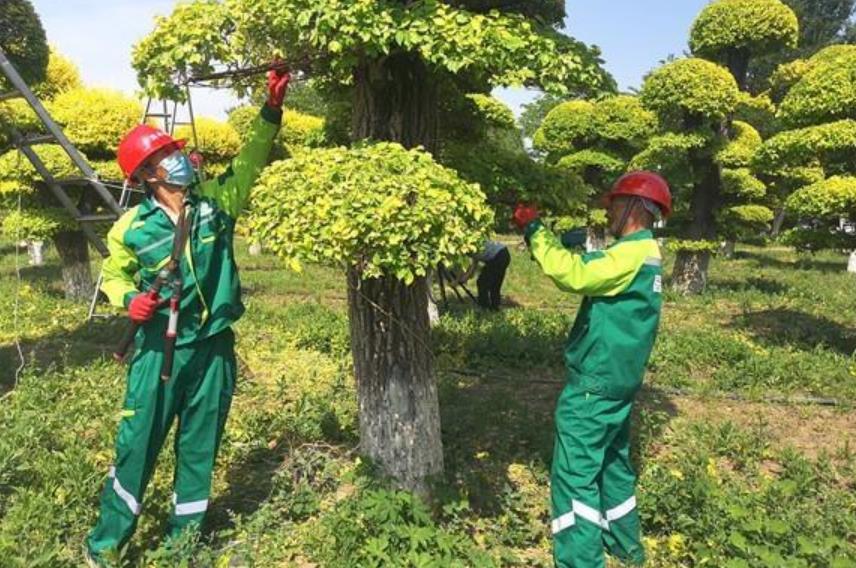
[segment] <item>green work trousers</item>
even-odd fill
[[[233,332],[228,329],[213,336],[176,349],[172,377],[168,382],[160,379],[163,354],[161,338],[146,338],[138,347],[127,376],[126,396],[116,444],[116,459],[102,493],[99,520],[87,539],[88,552],[97,560],[104,552],[120,550],[132,536],[142,507],[143,497],[161,448],[174,420],[178,421],[174,450],[176,457],[172,514],[169,523],[169,534],[172,538],[192,526],[199,527],[208,507],[213,467],[234,391],[236,375]]]
[[[640,522],[635,499],[636,476],[631,464],[629,447],[632,400],[614,400],[567,386],[560,396],[556,412],[556,434],[551,479],[552,521],[555,565],[560,568],[600,568],[605,566],[604,547],[613,556],[628,564],[641,565],[645,559],[640,536]]]

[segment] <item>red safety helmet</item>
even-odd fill
[[[669,186],[665,179],[657,173],[646,171],[635,171],[624,175],[616,181],[611,190],[605,197],[607,207],[616,196],[634,196],[646,198],[659,206],[664,217],[668,217],[672,211],[672,198]]]
[[[161,150],[170,148],[179,150],[184,148],[187,142],[186,140],[177,140],[161,130],[146,124],[141,124],[130,131],[120,143],[117,152],[117,160],[123,172],[127,178],[133,181],[133,177],[139,167],[152,156]]]

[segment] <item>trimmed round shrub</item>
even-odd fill
[[[821,165],[856,155],[856,120],[843,120],[826,124],[787,131],[781,133],[765,141],[757,151],[753,160],[753,168],[765,174],[774,175],[783,168],[798,166],[810,166],[814,162],[819,161]]]
[[[535,148],[554,156],[562,156],[572,152],[578,147],[586,145],[591,142],[596,134],[594,120],[595,104],[589,101],[581,100],[572,100],[558,105],[548,113],[540,127],[533,137],[533,144]]]
[[[687,117],[698,118],[707,121],[718,121],[734,111],[739,98],[739,91],[735,79],[728,70],[712,62],[696,58],[688,58],[669,63],[652,72],[642,85],[641,98],[645,107],[655,112],[664,122],[681,121]]]
[[[230,161],[239,152],[241,145],[241,138],[237,131],[230,124],[207,117],[196,117],[195,122],[195,127],[198,145],[196,149],[201,152],[207,162],[220,164]],[[188,144],[192,146],[194,143],[192,127],[188,125],[182,125],[175,129],[175,138],[183,138],[188,140]]]
[[[476,107],[478,116],[487,124],[496,128],[507,129],[517,129],[515,117],[511,109],[501,101],[492,96],[478,93],[468,94],[465,97],[470,100]]]
[[[563,158],[557,163],[557,167],[568,170],[583,175],[592,170],[602,174],[608,178],[617,178],[623,173],[626,166],[625,161],[609,153],[593,149],[587,149],[569,155]]]
[[[850,176],[834,176],[800,189],[789,196],[786,202],[786,208],[797,215],[807,217],[825,217],[825,218],[856,215],[856,177]]]
[[[51,49],[45,80],[34,87],[34,93],[42,100],[49,100],[53,99],[58,95],[65,92],[83,87],[83,85],[78,67],[68,58],[58,52],[54,49]]]
[[[596,103],[592,117],[594,132],[598,138],[610,142],[625,143],[632,147],[641,147],[655,132],[658,125],[656,115],[642,106],[642,102],[636,96],[620,95],[603,99]]]
[[[62,125],[68,138],[81,150],[93,158],[109,158],[113,156],[118,145],[124,135],[138,124],[143,110],[139,102],[113,90],[80,88],[60,93],[48,107],[55,120]]]
[[[796,15],[792,9],[779,0],[716,0],[703,9],[692,26],[690,40],[690,47],[694,55],[723,63],[727,61],[729,53],[744,51],[752,55],[761,55],[782,49],[796,47],[799,36],[799,23]]]
[[[407,150],[395,143],[380,143],[352,148],[320,149],[271,164],[265,171],[257,184],[253,210],[248,219],[250,234],[278,254],[294,269],[299,270],[302,263],[324,263],[356,268],[364,279],[390,275],[408,284],[440,263],[455,266],[480,247],[493,220],[493,216],[478,185],[465,182],[453,171],[437,164],[429,154],[418,149]]]
[[[767,191],[766,185],[752,174],[751,170],[747,168],[740,168],[734,169],[724,168],[722,172],[723,193],[740,197],[749,200],[760,200],[766,195]]]
[[[781,103],[779,110],[779,117],[786,126],[800,127],[847,118],[856,118],[856,47],[849,46],[845,49],[824,50],[819,58],[810,60],[811,67],[787,93]]]
[[[718,163],[724,167],[729,168],[744,168],[749,166],[755,154],[762,144],[762,140],[761,136],[755,128],[750,124],[740,121],[733,121],[731,129],[731,138],[727,144],[716,154],[715,158]]]

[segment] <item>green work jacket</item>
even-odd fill
[[[265,106],[253,123],[247,141],[224,173],[208,181],[193,183],[188,192],[188,212],[189,228],[188,242],[180,265],[182,285],[177,345],[188,344],[214,335],[232,325],[244,312],[233,246],[236,220],[248,203],[251,189],[267,161],[282,118],[280,110]],[[140,204],[128,210],[113,226],[106,237],[110,255],[104,262],[101,289],[115,306],[126,307],[133,296],[151,287],[161,269],[168,263],[171,253],[175,225],[163,209],[159,208],[150,195]],[[141,329],[146,336],[163,337],[168,321],[168,307],[163,307]],[[173,292],[166,285],[161,291],[161,298],[169,299]]]
[[[581,294],[584,298],[568,339],[565,354],[569,384],[573,388],[615,399],[631,399],[640,387],[658,330],[662,301],[662,262],[659,247],[650,231],[644,230],[623,237],[605,250],[582,255],[575,254],[563,247],[559,238],[537,221],[526,228],[531,253],[543,270],[561,290]]]

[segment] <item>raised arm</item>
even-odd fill
[[[644,263],[645,257],[637,253],[635,247],[617,246],[612,248],[583,255],[575,254],[566,249],[559,238],[536,220],[527,227],[527,237],[532,255],[539,264],[546,275],[551,278],[558,287],[563,290],[588,296],[614,296],[622,292],[630,285]]]
[[[266,104],[252,124],[248,138],[240,151],[223,174],[201,184],[200,193],[204,196],[215,199],[219,206],[232,217],[236,219],[248,204],[251,190],[262,170],[267,164],[271,150],[282,120],[282,110]]]

